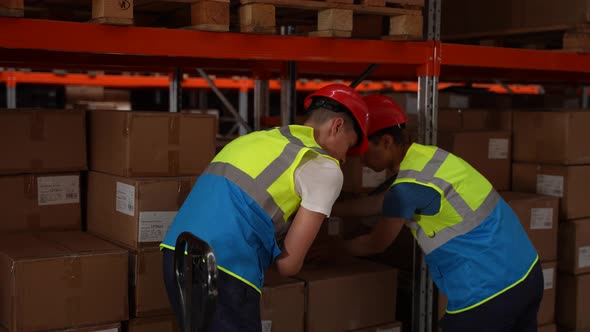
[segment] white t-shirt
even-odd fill
[[[301,206],[311,211],[321,213],[329,217],[334,203],[340,194],[343,183],[343,174],[338,164],[332,160],[324,157],[313,154],[308,154],[302,161],[295,172],[295,189],[297,193],[302,199]]]

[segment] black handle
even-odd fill
[[[181,318],[179,324],[183,332],[205,332],[209,330],[214,316],[217,296],[217,266],[214,252],[208,243],[188,232],[183,232],[178,237],[176,243],[174,257],[174,263],[176,283],[178,288],[181,313]]]

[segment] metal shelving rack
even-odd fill
[[[205,32],[181,30],[112,26],[40,20],[0,18],[0,31],[9,32],[0,34],[0,66],[51,69],[105,70],[179,73],[202,70],[208,74],[248,76],[254,78],[254,130],[259,128],[261,119],[268,111],[269,79],[291,80],[295,77],[329,79],[354,79],[370,64],[377,63],[378,67],[370,76],[370,80],[415,81],[418,86],[419,141],[426,144],[436,144],[437,122],[437,98],[439,78],[452,81],[542,83],[564,82],[580,85],[590,85],[590,55],[557,52],[508,49],[440,43],[440,0],[427,0],[425,15],[425,41],[417,42],[309,38],[304,37]],[[414,331],[432,331],[433,287],[420,250],[416,248],[413,312]],[[283,123],[288,123],[293,115],[293,104],[285,100],[281,114]],[[296,76],[290,69],[296,63]],[[292,99],[292,95],[285,93],[286,98]],[[6,86],[10,90],[14,83]]]

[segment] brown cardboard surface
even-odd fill
[[[121,330],[121,324],[119,323],[113,323],[115,324],[111,324],[96,326],[82,327],[63,330],[63,332],[120,332]]]
[[[511,159],[510,146],[510,133],[502,131],[489,131],[447,132],[440,131],[438,135],[438,146],[462,158],[477,170],[490,181],[496,190],[508,190],[510,187]],[[496,147],[502,147],[498,151]]]
[[[156,315],[171,314],[172,311],[165,287],[162,270],[162,266],[163,257],[161,251],[157,248],[148,248],[135,253],[129,253],[130,279],[130,290],[131,314],[135,317],[143,317]]]
[[[455,131],[459,130],[476,131],[482,131],[497,130],[510,131],[512,128],[512,116],[510,111],[494,109],[463,109],[439,109],[438,116],[438,130],[445,131]]]
[[[307,295],[306,332],[328,331],[346,331],[384,324],[395,320],[397,281],[397,270],[383,265],[354,259],[351,259],[338,265],[324,265],[316,267],[306,266],[296,278],[306,281]]]
[[[400,322],[395,322],[391,323],[362,329],[358,330],[354,330],[353,332],[402,332],[402,323]]]
[[[550,324],[548,325],[539,326],[538,328],[538,331],[536,332],[556,332],[557,330],[557,326],[554,324]]]
[[[537,111],[531,112],[514,112],[513,150],[513,160],[521,162],[527,162],[572,165],[590,164],[590,147],[587,143],[587,129],[590,124],[590,114],[586,111],[567,111],[541,112]]]
[[[560,224],[559,237],[559,270],[572,274],[582,274],[590,272],[590,219],[580,219],[578,220],[568,221]]]
[[[170,315],[166,316],[161,316],[146,318],[140,318],[132,319],[125,325],[124,332],[179,332],[179,331],[175,316]]]
[[[89,232],[131,249],[137,249],[143,247],[157,247],[163,239],[174,216],[188,195],[197,178],[193,177],[145,178],[125,178],[97,172],[89,172],[88,183],[88,195],[87,222]]]
[[[544,282],[544,291],[542,300],[540,305],[539,310],[537,317],[537,321],[539,325],[551,324],[555,322],[556,287],[558,281],[556,280],[557,276],[557,262],[548,262],[541,264],[543,270]]]
[[[559,273],[557,282],[558,286],[557,291],[557,296],[556,317],[558,325],[574,330],[590,328],[590,315],[588,315],[588,309],[590,306],[590,274],[586,274],[577,276],[573,276],[565,273]]]
[[[51,332],[121,332],[121,322],[96,326],[76,327],[64,329],[56,330],[52,330]],[[10,332],[9,330],[1,326],[0,327],[0,332]]]
[[[2,154],[0,161],[0,174],[37,173],[74,171],[87,170],[85,113],[80,111],[50,110],[0,110],[0,150]]]
[[[303,282],[295,279],[280,277],[277,272],[270,270],[265,273],[265,280],[260,303],[262,325],[265,332],[267,327],[269,331],[296,332],[303,332],[305,319],[305,287]]]
[[[517,215],[527,234],[537,251],[542,262],[557,260],[558,217],[559,205],[559,199],[555,197],[541,195],[512,192],[501,192],[501,195],[506,201]]]
[[[476,3],[466,0],[454,0],[452,1],[445,1],[442,7],[442,20],[441,31],[444,41],[446,36],[463,35],[467,33],[493,36],[503,32],[509,32],[514,29],[520,29],[524,32],[539,29],[549,29],[553,26],[572,26],[587,23],[590,10],[590,6],[585,0],[570,0],[565,4],[548,0],[504,0],[491,3]]]
[[[128,300],[127,293],[128,283],[127,268],[128,260],[126,251],[86,233],[70,231],[66,232],[0,234],[0,313],[1,324],[12,331],[43,331],[68,328],[74,326],[86,326],[126,320],[128,316]]]
[[[81,230],[80,181],[80,173],[60,173],[58,174],[37,174],[0,176],[0,210],[2,214],[0,221],[0,232],[14,231],[57,230]]]
[[[187,176],[200,174],[214,157],[217,128],[217,122],[215,117],[210,115],[179,113],[144,112],[90,111],[90,165],[91,170],[122,176]]]
[[[563,220],[590,217],[590,206],[585,198],[590,196],[590,187],[586,184],[590,183],[590,166],[561,166],[519,163],[513,163],[512,186],[512,190],[516,191],[550,195],[556,197],[560,197],[560,219]]]

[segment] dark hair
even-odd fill
[[[385,135],[389,135],[393,137],[396,144],[406,144],[405,131],[405,123],[403,123],[398,125],[390,127],[385,128],[378,131],[369,136],[368,139],[372,142],[376,144],[379,142],[380,138]]]
[[[345,125],[349,127],[352,127],[357,135],[357,145],[362,141],[363,133],[356,119],[350,111],[345,106],[334,100],[324,97],[314,97],[311,103],[307,110],[310,114],[307,121],[309,121],[321,124],[333,118],[337,115],[343,117]]]

